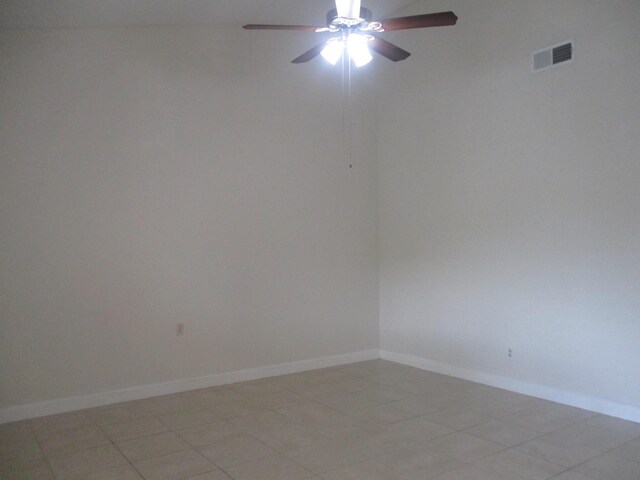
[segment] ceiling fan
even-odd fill
[[[330,10],[327,14],[327,27],[296,25],[271,25],[253,24],[245,25],[243,29],[254,30],[287,30],[310,31],[318,33],[333,33],[337,35],[314,47],[293,60],[295,64],[305,63],[320,55],[331,64],[335,65],[346,53],[356,66],[364,66],[372,60],[371,50],[395,62],[403,60],[410,56],[409,52],[381,38],[377,34],[386,31],[456,25],[458,17],[452,12],[446,12],[391,18],[372,22],[372,14],[370,10],[361,6],[361,0],[335,0],[337,8]]]

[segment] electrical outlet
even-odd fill
[[[511,358],[512,358],[512,349],[508,349],[508,357]]]
[[[183,335],[184,333],[184,323],[178,323],[176,327],[176,335],[179,336]]]

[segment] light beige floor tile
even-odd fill
[[[528,409],[520,405],[496,399],[467,399],[463,396],[456,402],[463,408],[467,408],[479,414],[498,419],[511,415],[519,413]]]
[[[538,432],[530,430],[518,426],[498,420],[492,420],[490,421],[467,429],[463,432],[509,447],[511,447],[533,439],[542,435]]]
[[[348,442],[333,442],[330,443],[296,450],[287,454],[292,459],[297,463],[317,474],[356,464],[364,461],[367,457],[360,448]]]
[[[186,451],[175,453],[152,459],[134,463],[135,468],[141,473],[145,480],[179,480],[218,469],[205,458],[197,452],[193,450]]]
[[[192,400],[197,404],[208,408],[220,403],[239,401],[243,401],[243,395],[236,390],[227,386],[228,387],[218,387],[211,389],[206,389],[197,391],[189,395]]]
[[[88,425],[61,430],[41,432],[37,435],[39,443],[45,456],[59,455],[69,453],[102,445],[109,444],[109,440],[105,434],[96,425]]]
[[[184,480],[233,480],[227,474],[220,470],[216,470],[214,471],[190,477]]]
[[[288,406],[306,402],[305,398],[292,392],[282,389],[279,391],[274,391],[266,393],[263,393],[252,396],[249,400],[250,402],[262,407],[270,409],[274,409],[283,408]]]
[[[570,468],[575,466],[599,455],[600,451],[587,446],[559,441],[549,435],[545,435],[522,444],[515,447],[517,451],[540,458],[551,463],[561,465]]]
[[[450,427],[457,430],[461,430],[490,421],[492,418],[487,415],[482,414],[470,409],[467,407],[451,407],[425,415],[425,417],[431,421]]]
[[[200,452],[214,463],[223,469],[249,461],[258,459],[277,454],[278,452],[250,435],[244,434],[228,437],[217,440],[212,443],[199,448]]]
[[[90,417],[84,412],[80,411],[81,412],[72,412],[42,417],[31,420],[31,426],[34,432],[37,434],[52,432],[78,427],[95,425]]]
[[[43,454],[34,434],[29,431],[28,433],[18,434],[12,435],[6,434],[6,438],[0,438],[0,463],[7,460],[15,458],[28,460],[29,459],[43,458]]]
[[[103,426],[137,420],[143,418],[150,416],[150,414],[145,414],[140,406],[136,402],[96,408],[85,411],[90,418],[99,426]]]
[[[376,402],[368,398],[357,393],[342,392],[315,397],[315,401],[339,412],[346,413],[352,413],[360,410],[364,408],[376,405]]]
[[[270,410],[267,408],[245,400],[236,400],[234,401],[226,401],[218,402],[208,407],[212,412],[212,413],[221,418],[226,419],[230,419],[247,415],[251,415],[264,412]]]
[[[401,474],[401,477],[430,479],[450,470],[456,469],[463,465],[462,462],[444,453],[430,450],[421,445],[415,445],[383,454],[375,457],[375,460],[394,470]]]
[[[358,464],[328,472],[321,475],[322,480],[405,480],[406,476],[397,471],[393,470],[374,460],[367,460]]]
[[[237,393],[240,397],[248,400],[254,397],[274,393],[288,393],[287,391],[276,385],[269,379],[261,379],[257,380],[237,383],[228,386],[229,390]]]
[[[537,408],[551,402],[537,398],[514,392],[510,392],[505,390],[500,390],[500,394],[499,399],[506,402],[512,403],[531,409]]]
[[[640,463],[640,439],[637,439],[622,445],[612,450],[612,454],[613,453],[623,458]]]
[[[124,456],[112,445],[106,445],[69,454],[53,457],[49,459],[49,463],[55,475],[58,480],[79,480],[85,478],[88,474],[106,469],[110,467],[115,467],[125,465],[128,463]]]
[[[175,394],[171,395],[161,396],[138,401],[138,405],[151,415],[160,415],[177,412],[185,410],[191,410],[197,407],[195,400],[189,394]]]
[[[593,426],[585,423],[579,423],[563,429],[553,432],[549,436],[565,444],[576,444],[586,446],[604,452],[628,442],[634,438],[630,434],[617,431],[602,427]]]
[[[142,478],[132,466],[128,465],[122,465],[124,466],[110,468],[96,472],[92,472],[85,477],[86,480],[142,480]]]
[[[625,420],[604,415],[595,415],[584,422],[586,425],[608,429],[634,437],[640,438],[640,423],[633,422]]]
[[[464,398],[470,401],[475,400],[491,400],[506,401],[505,394],[509,393],[508,391],[487,385],[481,385],[472,383],[473,387],[470,388],[463,392],[462,391]]]
[[[199,407],[191,410],[186,410],[160,415],[155,417],[168,427],[173,430],[181,429],[213,423],[221,419],[215,415],[210,411]]]
[[[611,453],[606,453],[574,468],[577,471],[597,480],[640,480],[640,463],[628,460]]]
[[[156,434],[116,443],[117,448],[127,457],[129,461],[135,462],[182,451],[189,450],[190,446],[183,440],[173,432],[167,432]]]
[[[352,413],[353,416],[368,425],[377,426],[381,426],[407,419],[415,417],[414,414],[386,405],[376,405],[371,407],[367,407]]]
[[[235,436],[244,433],[243,430],[225,420],[221,420],[207,425],[205,425],[176,431],[175,433],[182,438],[193,447],[200,447],[209,444],[226,437]]]
[[[312,402],[284,408],[277,411],[291,421],[295,423],[306,425],[321,429],[341,428],[350,425],[354,425],[358,423],[354,418],[336,411],[324,405],[318,403]]]
[[[423,381],[417,381],[409,379],[394,379],[394,373],[387,373],[376,377],[376,380],[382,384],[406,393],[407,397],[411,396],[428,395],[432,389],[433,391],[433,386],[428,385]]]
[[[209,472],[202,474],[190,477],[184,480],[233,480],[226,473],[220,470]]]
[[[521,478],[529,480],[546,480],[566,470],[565,467],[547,462],[538,458],[523,454],[513,450],[507,450],[485,458],[474,463],[476,465],[487,471],[499,476],[507,478]]]
[[[288,390],[308,400],[314,400],[318,397],[343,392],[343,390],[340,390],[331,383],[329,384],[311,384],[304,386],[300,386],[296,387],[292,386],[287,387]]]
[[[368,435],[364,435],[357,439],[357,443],[368,456],[374,457],[380,455],[406,451],[421,446],[412,439],[389,431],[382,431],[380,432],[372,433]]]
[[[535,408],[535,410],[548,413],[557,417],[577,422],[580,421],[585,420],[598,415],[594,412],[589,411],[568,405],[564,405],[553,402],[548,402]]]
[[[434,480],[520,480],[518,479],[506,479],[503,477],[499,477],[476,466],[468,465],[431,478]],[[409,480],[419,480],[423,477],[417,477],[414,479]]]
[[[260,440],[271,447],[281,452],[285,453],[300,449],[324,444],[331,441],[327,436],[322,434],[302,425],[285,425],[283,426],[275,426],[271,428],[255,432],[253,435]]]
[[[413,418],[388,425],[385,430],[393,435],[397,435],[403,438],[419,443],[423,443],[455,432],[455,430],[444,425],[436,423],[423,416],[424,417]]]
[[[239,417],[228,420],[233,425],[251,433],[259,431],[262,431],[276,427],[285,426],[295,426],[299,424],[291,420],[275,411],[268,411],[256,414]]]
[[[309,478],[314,475],[310,471],[306,469],[289,459],[283,456],[271,456],[260,459],[243,463],[232,467],[227,467],[226,472],[235,480],[301,480]]]
[[[374,388],[380,387],[380,384],[368,378],[364,377],[359,377],[336,382],[335,381],[332,385],[339,390],[352,393],[369,389]]]
[[[34,459],[20,459],[15,458],[1,461],[0,462],[0,478],[10,480],[53,480],[54,476],[47,462],[44,458]]]
[[[276,385],[286,390],[308,399],[323,395],[326,395],[345,391],[336,387],[334,383],[325,384],[321,383],[315,383],[306,379],[302,379],[294,380],[294,379],[283,377],[279,377],[273,381]]]
[[[533,409],[520,412],[500,418],[501,420],[532,430],[542,433],[549,433],[567,427],[576,423],[573,419],[564,417],[559,417],[551,413]]]
[[[558,474],[553,480],[640,480],[640,424],[630,422],[571,407],[382,360],[377,360],[137,401],[52,416],[0,426],[0,478],[14,480],[52,480],[53,473],[59,474],[57,480],[140,480],[139,475],[110,444],[101,432],[108,434],[137,464],[148,464],[147,476],[180,480],[233,480],[213,463],[187,447],[201,448],[240,478],[297,478],[300,471],[316,480],[368,479],[397,480],[489,480],[542,480],[568,467],[574,469]],[[52,474],[38,442],[42,443],[55,470]],[[207,470],[194,474],[199,465]]]
[[[155,418],[151,417],[128,422],[106,426],[102,428],[109,438],[115,442],[127,440],[153,434],[164,432],[170,430],[165,425]]]
[[[33,432],[31,424],[32,420],[23,420],[25,421],[9,422],[11,423],[0,424],[0,440],[19,438],[23,436],[32,436]]]
[[[573,470],[571,470],[563,473],[553,478],[552,480],[594,480],[593,478]]]
[[[412,397],[409,393],[387,386],[380,385],[378,386],[369,388],[352,393],[358,396],[362,396],[371,400],[378,404],[384,404]]]
[[[446,454],[464,462],[472,462],[501,451],[506,447],[465,433],[457,432],[452,434],[432,440],[425,444],[427,448]]]
[[[448,408],[449,408],[450,404],[449,400],[441,397],[426,395],[414,396],[390,403],[389,405],[404,411],[418,415],[424,415]]]
[[[346,380],[355,379],[359,377],[345,370],[340,368],[336,368],[332,367],[332,368],[323,369],[305,372],[307,377],[312,381],[318,383],[332,383],[341,382]]]

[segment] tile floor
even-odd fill
[[[4,480],[306,480],[640,480],[640,424],[626,421],[380,360],[201,390],[24,421],[0,426],[0,477]]]

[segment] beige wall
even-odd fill
[[[453,9],[460,17],[459,26],[416,34],[401,31],[388,36],[415,54],[400,68],[385,66],[379,89],[381,348],[454,366],[519,380],[640,408],[640,123],[640,3],[636,0],[577,0],[503,1],[440,0],[419,3],[405,13]],[[570,39],[576,42],[576,60],[569,65],[532,75],[530,52]]]
[[[378,347],[374,116],[368,109],[371,87],[362,77],[354,79],[353,169],[344,153],[342,97],[339,72],[318,62],[302,67],[288,63],[316,41],[312,36],[249,32],[236,28],[180,28],[4,31],[0,35],[0,408],[9,406],[369,349]],[[185,336],[174,334],[177,322],[185,322]]]

